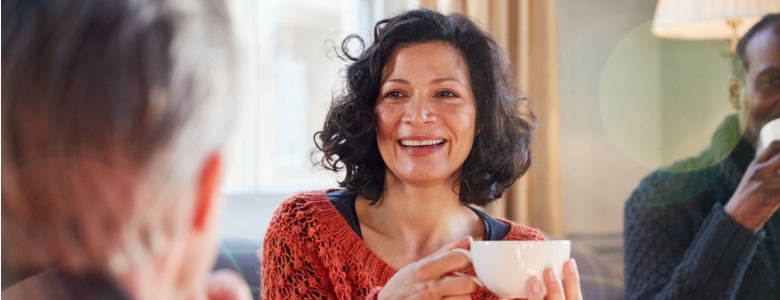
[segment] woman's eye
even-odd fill
[[[385,94],[386,99],[387,98],[394,98],[401,97],[402,95],[400,92],[396,91],[391,91]]]
[[[456,96],[458,95],[451,91],[440,91],[439,93],[438,91],[438,96],[441,97],[458,97]]]

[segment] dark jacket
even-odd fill
[[[644,179],[626,203],[624,225],[626,295],[628,299],[780,299],[780,214],[776,213],[758,233],[742,226],[726,214],[723,208],[735,191],[747,167],[755,156],[755,148],[741,138],[737,117],[732,115],[724,121],[713,137],[711,147],[697,157],[685,160],[655,172]]]
[[[53,268],[35,275],[19,282],[7,288],[2,291],[2,299],[7,300],[41,300],[58,299],[68,300],[72,299],[107,300],[125,300],[130,298],[112,278],[96,274],[84,274],[78,275]]]

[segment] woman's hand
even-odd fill
[[[469,267],[471,263],[465,255],[450,250],[457,248],[470,248],[471,237],[464,237],[443,247],[431,255],[417,262],[408,265],[400,270],[391,278],[378,295],[378,300],[399,299],[471,299],[471,294],[477,288],[472,278],[457,276],[446,276],[452,272],[464,270]]]
[[[563,287],[551,268],[544,270],[544,283],[547,289],[547,296],[542,295],[541,283],[538,278],[532,277],[528,282],[529,300],[539,300],[543,299],[548,300],[581,300],[582,296],[580,288],[579,275],[574,259],[570,259],[564,263],[563,272]]]

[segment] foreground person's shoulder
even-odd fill
[[[329,199],[327,193],[333,191],[331,188],[327,190],[321,190],[298,192],[287,197],[276,210],[271,220],[271,225],[278,223],[286,223],[291,225],[300,226],[305,224],[310,227],[313,223],[319,223],[320,219],[337,213]]]
[[[329,204],[329,199],[327,193],[333,190],[327,189],[329,190],[318,190],[297,192],[287,197],[281,204],[277,210],[277,213],[285,213],[306,212],[313,209],[316,210],[321,209]]]

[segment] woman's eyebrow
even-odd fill
[[[442,78],[439,78],[431,80],[430,82],[435,84],[439,84],[443,82],[449,81],[453,81],[465,86],[465,83],[460,80],[457,79],[452,77],[446,77]],[[410,82],[404,79],[396,78],[392,78],[384,81],[383,83],[392,82],[409,85],[411,83]]]
[[[440,83],[448,81],[453,81],[465,86],[465,83],[458,79],[451,77],[447,77],[443,78],[440,78],[431,80],[431,83],[439,84]]]
[[[410,82],[404,79],[391,78],[384,81],[383,83],[389,82],[393,82],[403,84],[409,85],[410,83]]]

